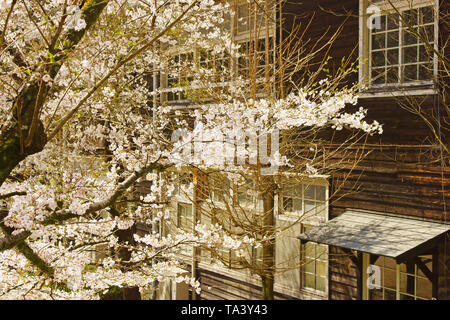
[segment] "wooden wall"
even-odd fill
[[[441,151],[433,136],[431,130],[419,116],[400,107],[401,101],[397,98],[362,98],[356,108],[367,107],[369,120],[376,120],[384,125],[384,134],[371,137],[366,145],[359,148],[371,149],[371,153],[354,168],[343,166],[332,174],[330,195],[340,188],[330,206],[330,219],[342,214],[346,208],[364,209],[441,222],[449,222],[446,204],[450,196],[450,175],[448,154],[443,157]],[[337,68],[342,58],[353,54],[353,58],[357,59],[358,51],[352,51],[359,43],[359,0],[289,0],[282,7],[283,18],[282,33],[284,37],[294,25],[300,23],[306,25],[310,18],[315,16],[307,32],[307,38],[314,44],[325,32],[331,35],[345,21],[345,25],[339,37],[328,54],[333,57],[332,68]],[[212,270],[200,269],[200,278],[202,285],[201,299],[260,299],[260,286],[242,278],[228,276]],[[356,269],[348,257],[340,248],[330,246],[329,281],[329,298],[333,300],[358,299]],[[449,242],[443,241],[440,247],[440,298],[449,298]],[[435,96],[419,97],[422,109],[435,116],[442,106]],[[448,27],[441,23],[441,32],[444,38],[448,38]],[[276,299],[292,299],[293,297],[277,294]],[[348,82],[358,82],[356,73]],[[444,132],[443,141],[446,142],[448,132]],[[323,138],[327,138],[326,131]],[[340,134],[345,135],[345,131]]]
[[[443,153],[433,136],[431,129],[420,116],[400,107],[407,100],[399,98],[362,98],[356,108],[362,106],[368,109],[368,118],[382,123],[384,127],[383,135],[372,136],[365,147],[373,151],[350,172],[350,164],[333,173],[330,194],[339,189],[330,206],[330,219],[339,215],[347,208],[355,208],[390,213],[399,215],[448,223],[449,219],[447,205],[450,194],[450,171],[448,167],[450,163],[448,154]],[[316,1],[290,1],[283,7],[285,35],[295,23],[305,23],[314,13],[315,17],[307,32],[314,44],[326,31],[331,32],[345,20],[345,13],[350,14],[342,32],[329,54],[338,64],[344,56],[348,57],[359,40],[359,0],[320,0]],[[356,299],[356,275],[354,267],[338,248],[330,248],[330,299]],[[442,129],[442,141],[448,145],[448,126],[449,120],[442,111],[443,106],[437,96],[416,97],[423,111],[436,118],[440,110]],[[449,280],[448,240],[441,245],[441,285],[448,288]],[[440,24],[440,38],[448,39],[448,22]],[[351,81],[358,81],[356,75]],[[328,138],[326,132],[322,138]],[[433,122],[435,130],[437,122]],[[447,5],[443,10],[449,10]],[[342,183],[345,176],[346,182]]]

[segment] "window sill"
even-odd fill
[[[404,85],[394,86],[390,85],[382,86],[374,86],[366,90],[361,91],[359,94],[359,99],[378,98],[400,97],[402,96],[420,96],[433,95],[437,94],[437,92],[433,85],[429,83],[418,83],[416,84]]]
[[[306,298],[307,299],[328,299],[328,295],[327,292],[325,292],[313,289],[307,288],[300,288],[300,291],[304,299]]]

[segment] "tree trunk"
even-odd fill
[[[269,276],[261,276],[262,282],[262,300],[274,300],[274,278]]]
[[[36,80],[24,87],[14,100],[13,108],[12,112],[14,117],[8,124],[6,124],[0,133],[0,187],[16,166],[27,157],[31,155],[42,151],[47,141],[47,137],[44,130],[44,126],[39,117],[42,108],[46,101],[49,89],[48,85],[44,81]],[[48,65],[45,70],[54,79],[68,55],[82,39],[86,32],[98,19],[101,13],[110,0],[90,0],[88,1],[83,1],[81,9],[82,13],[87,25],[84,29],[77,31],[72,30],[66,33],[62,38],[64,45],[63,49],[48,48],[57,58],[53,63],[47,62]],[[21,56],[17,55],[15,57],[17,63],[26,65]],[[27,144],[24,142],[29,139]]]
[[[262,282],[262,300],[274,300],[274,283],[275,261],[275,247],[274,232],[275,228],[274,209],[273,177],[262,177],[263,184],[266,188],[262,196],[263,198],[263,208],[264,212],[263,221],[263,225],[265,236],[270,240],[263,242],[262,249],[262,272],[261,276]]]
[[[118,240],[119,244],[123,244],[127,243],[132,244],[134,243],[134,235],[137,229],[136,224],[132,224],[134,225],[129,229],[121,230],[116,230],[116,235],[118,236]],[[123,287],[122,292],[123,300],[141,300],[141,295],[138,287]],[[121,261],[130,261],[132,252],[126,248],[120,248],[117,253]]]

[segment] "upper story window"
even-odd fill
[[[258,211],[263,209],[263,202],[262,198],[259,194],[258,190],[258,186],[254,179],[247,178],[245,184],[237,186],[237,204],[242,208]]]
[[[178,172],[180,173],[176,173],[174,184],[175,189],[174,191],[174,195],[185,197],[190,196],[192,192],[193,181],[193,177],[192,173],[186,172]]]
[[[434,51],[437,47],[437,4],[435,0],[399,0],[390,2],[383,0],[360,0],[360,6],[364,10],[360,22],[360,36],[361,64],[360,77],[363,83],[372,88],[393,86],[391,87],[431,84],[437,70],[437,66]]]
[[[288,185],[283,191],[281,199],[282,207],[279,214],[299,216],[303,215],[311,220],[315,219],[322,223],[326,218],[325,216],[326,210],[327,189],[326,185],[318,185],[308,184],[299,184],[292,186]]]
[[[212,174],[208,176],[209,195],[209,199],[213,202],[218,203],[229,202],[231,195],[231,181],[227,178],[222,175],[216,174]]]
[[[255,74],[258,84],[257,92],[262,92],[262,88],[259,84],[266,75],[266,64],[269,63],[270,76],[274,75],[275,47],[275,1],[269,1],[268,12],[265,11],[265,1],[237,1],[232,7],[232,14],[225,14],[223,23],[219,27],[230,31],[233,42],[240,45],[240,58],[231,58],[230,52],[217,53],[196,48],[189,52],[179,53],[172,48],[175,52],[168,61],[169,69],[161,72],[160,87],[162,93],[161,102],[167,102],[177,104],[184,104],[192,100],[208,98],[208,93],[201,90],[202,83],[219,88],[225,87],[233,77],[240,76],[247,80]],[[266,51],[266,27],[269,32],[268,47]],[[195,85],[191,85],[194,79],[200,81]],[[268,61],[266,61],[266,53],[268,57]]]
[[[175,54],[171,59],[171,63],[175,68],[172,73],[169,73],[167,77],[167,88],[178,88],[187,87],[193,79],[192,70],[188,67],[185,66],[192,66],[194,59],[194,52],[188,52],[184,53]],[[167,94],[167,100],[170,101],[183,100],[188,99],[184,90],[170,90]]]

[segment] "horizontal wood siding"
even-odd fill
[[[244,275],[241,279],[235,277],[231,277],[217,271],[204,269],[199,269],[199,279],[201,283],[201,300],[257,300],[261,299],[261,285],[256,285],[244,279]],[[275,291],[275,300],[290,300],[295,298]]]
[[[380,122],[384,127],[384,134],[371,136],[365,148],[373,151],[353,169],[349,163],[347,169],[344,165],[332,173],[330,194],[339,189],[330,206],[330,219],[344,213],[346,207],[384,212],[402,216],[431,220],[441,222],[449,222],[447,210],[447,205],[450,194],[449,188],[450,184],[449,156],[442,152],[433,135],[431,129],[420,116],[402,108],[405,98],[397,98],[361,98],[358,105],[347,110],[353,111],[361,107],[368,109],[368,119]],[[317,1],[290,1],[283,7],[284,29],[285,36],[295,23],[305,23],[314,13],[315,17],[307,34],[313,44],[327,31],[331,33],[345,20],[344,13],[351,13],[341,34],[329,54],[337,64],[344,57],[348,57],[359,41],[359,0],[319,0]],[[331,248],[330,273],[330,299],[356,299],[356,273],[350,260],[344,257],[338,248]],[[442,140],[448,144],[448,131],[450,120],[437,96],[416,97],[422,110],[438,120],[433,122],[434,129],[438,129],[436,124],[440,122],[442,126]],[[448,297],[449,273],[448,242],[441,244],[440,295]],[[344,130],[337,134],[327,130],[321,137],[326,140],[333,136],[336,144],[349,132]],[[448,41],[448,23],[440,21],[440,44]],[[448,4],[443,0],[441,10],[448,15]],[[358,81],[356,75],[350,81]]]

